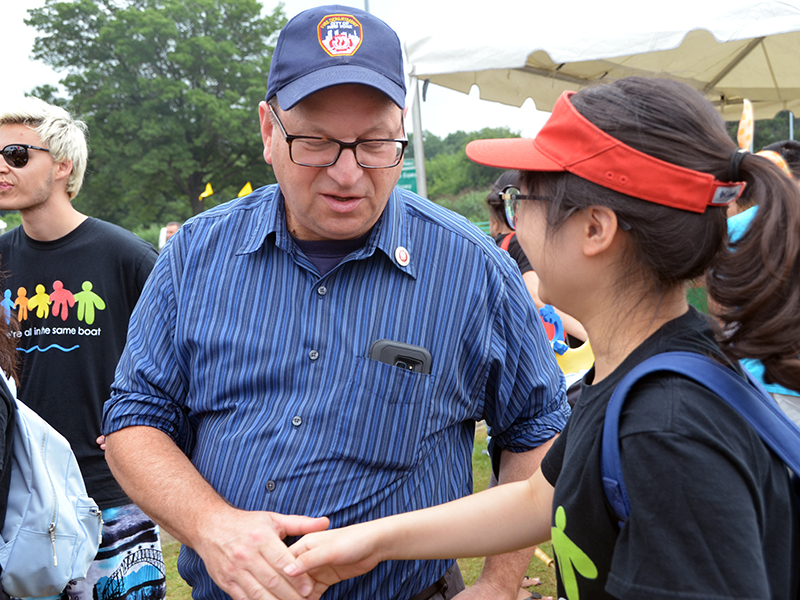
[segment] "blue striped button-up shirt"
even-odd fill
[[[322,278],[289,236],[279,187],[269,186],[197,216],[185,224],[163,249],[131,320],[128,339],[104,415],[104,433],[135,425],[153,426],[169,434],[208,482],[236,508],[330,517],[334,527],[450,501],[471,492],[471,452],[475,420],[487,419],[496,446],[516,452],[532,449],[560,431],[568,415],[563,379],[517,267],[491,240],[461,217],[411,193],[396,188],[367,242]],[[383,562],[370,574],[331,587],[325,599],[405,600],[438,579],[450,564],[442,561]],[[433,357],[430,374],[409,371],[368,358],[370,345],[381,338],[425,347]],[[184,547],[178,564],[182,575],[194,586],[194,598],[226,598],[209,578],[198,555]]]

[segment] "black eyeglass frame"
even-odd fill
[[[8,165],[14,168],[23,168],[28,164],[29,158],[28,150],[31,149],[43,151],[50,153],[49,149],[27,144],[15,143],[17,144],[10,144],[5,146],[0,152]],[[8,150],[11,148],[23,148],[25,151],[21,164],[15,164],[10,157],[12,150]]]
[[[552,197],[537,195],[528,195],[522,194],[517,186],[510,185],[503,188],[497,195],[504,204],[504,214],[507,224],[512,230],[516,230],[516,214],[519,205],[519,201],[524,200],[551,201]],[[617,214],[617,220],[619,228],[624,231],[629,231],[632,229],[631,225],[622,219]],[[572,207],[565,216],[565,218],[579,209],[576,207]]]
[[[289,135],[271,104],[267,103],[270,111],[284,136],[289,148],[289,156],[293,163],[302,166],[317,168],[325,168],[334,165],[340,157],[343,149],[352,149],[358,166],[365,169],[376,169],[395,168],[403,159],[404,154],[409,142],[408,138],[399,139],[386,138],[384,139],[367,139],[349,143],[330,138],[315,136],[301,136]],[[339,149],[335,158],[330,162],[323,164],[312,164],[299,162],[293,157],[292,148],[292,142],[296,140],[304,140],[325,141],[338,144]],[[377,142],[393,142],[400,145],[396,160],[393,164],[381,166],[374,166],[362,164],[359,160],[358,156],[357,147],[362,144]],[[404,134],[404,125],[401,120]]]
[[[531,200],[546,201],[552,199],[546,196],[522,194],[518,187],[514,185],[510,185],[504,187],[501,191],[497,193],[499,198],[503,203],[504,209],[504,214],[507,224],[512,230],[516,230],[516,214],[520,200]]]

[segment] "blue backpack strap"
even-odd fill
[[[676,372],[704,386],[724,400],[747,420],[765,442],[787,465],[796,474],[800,474],[800,428],[786,416],[760,384],[748,374],[749,383],[731,370],[700,354],[688,352],[667,352],[649,358],[638,365],[625,376],[613,393],[606,411],[601,448],[601,471],[605,492],[622,525],[630,514],[630,505],[623,479],[619,448],[619,416],[627,394],[632,386],[645,375],[659,371]]]

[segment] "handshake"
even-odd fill
[[[317,600],[333,584],[368,572],[384,560],[431,560],[494,555],[532,546],[550,538],[549,502],[532,500],[533,487],[530,480],[504,485],[439,506],[329,530],[329,519],[261,512],[250,512],[229,508],[210,521],[211,525],[192,547],[203,559],[209,574],[219,586],[233,598],[252,600]],[[464,527],[469,522],[493,523],[490,536],[480,528]],[[281,541],[288,536],[303,536],[289,548]],[[543,476],[538,472],[532,479]]]

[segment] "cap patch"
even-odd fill
[[[361,23],[352,15],[342,14],[334,14],[323,17],[318,26],[318,38],[321,46],[329,56],[353,56],[360,46],[363,38],[363,31]]]

